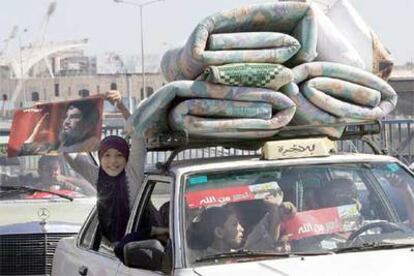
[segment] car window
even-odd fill
[[[95,209],[88,221],[85,228],[80,237],[79,245],[84,248],[99,252],[106,254],[113,255],[114,257],[114,244],[112,243],[103,236],[99,228],[99,224],[98,217],[96,209]]]
[[[94,183],[90,183],[83,178],[72,169],[62,156],[51,156],[26,156],[11,158],[2,156],[0,161],[0,175],[1,179],[0,186],[0,200],[21,200],[56,199],[61,195],[76,198],[94,197],[96,194]]]
[[[92,216],[89,220],[85,227],[85,228],[80,237],[79,245],[84,248],[89,249],[93,249],[94,245],[94,242],[96,235],[98,224],[97,212],[95,211]]]
[[[407,221],[409,212],[404,203],[405,195],[401,196],[401,193],[407,193],[404,190],[404,185],[408,185],[411,189],[414,189],[414,180],[412,174],[409,172],[398,163],[377,163],[372,166],[372,169],[378,177],[378,181],[389,199],[391,200],[397,211],[399,216],[402,221]]]
[[[190,174],[186,176],[184,197],[185,221],[185,238],[187,246],[189,262],[200,264],[205,260],[211,260],[207,256],[232,252],[237,249],[279,252],[287,250],[295,252],[318,252],[346,247],[365,239],[380,242],[387,233],[387,238],[397,238],[396,229],[407,229],[405,235],[414,238],[412,231],[406,227],[410,225],[409,216],[401,214],[401,220],[396,217],[394,209],[404,209],[408,212],[413,212],[412,202],[397,208],[398,189],[388,186],[384,193],[380,188],[379,181],[384,186],[385,177],[378,172],[377,166],[388,168],[388,172],[392,172],[392,163],[342,163],[315,165],[303,165],[255,169],[233,170]],[[405,173],[406,181],[412,183],[413,176]],[[370,235],[357,231],[366,226]],[[375,222],[381,222],[379,227],[370,226]]]
[[[140,201],[143,203],[139,208],[134,224],[133,231],[138,232],[141,240],[153,238],[159,239],[164,244],[169,237],[170,201],[171,193],[170,195],[171,188],[171,184],[168,182],[149,180],[146,187],[145,197]]]

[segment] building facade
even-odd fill
[[[398,100],[396,109],[392,113],[393,118],[400,119],[414,119],[414,73],[412,76],[398,77],[391,78],[389,81],[390,85],[397,91],[398,95]]]
[[[79,49],[74,49],[48,55],[47,61],[38,63],[30,69],[24,78],[13,78],[10,68],[0,65],[0,78],[1,112],[3,117],[16,108],[28,107],[36,103],[63,101],[102,94],[115,87],[122,93],[123,97],[131,99],[133,104],[129,106],[132,108],[144,98],[149,96],[164,85],[166,81],[160,72],[159,65],[160,56],[146,56],[145,91],[143,87],[142,75],[139,71],[140,60],[122,58],[115,53],[109,53],[103,58],[98,58],[94,56],[85,56],[83,51]],[[397,107],[389,116],[390,119],[414,119],[414,68],[405,67],[395,69],[389,83],[397,92],[399,96]]]
[[[21,80],[6,78],[0,78],[0,93],[3,102],[7,102],[7,109],[19,108],[33,105],[34,103],[64,101],[84,97],[102,94],[111,89],[111,87],[115,87],[121,92],[124,97],[130,97],[137,103],[147,96],[149,96],[155,91],[164,85],[166,81],[159,73],[145,73],[146,90],[145,94],[142,83],[142,75],[138,73],[128,73],[126,74],[101,74],[68,76],[63,76],[32,78],[26,78],[23,83]]]

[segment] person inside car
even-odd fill
[[[231,205],[216,207],[211,207],[204,210],[195,221],[191,223],[187,233],[189,247],[194,250],[199,257],[240,249],[251,250],[273,250],[278,251],[286,249],[286,247],[281,247],[279,242],[286,242],[281,240],[280,229],[281,223],[296,213],[296,209],[292,203],[288,202],[281,202],[281,199],[273,195],[268,195],[263,200],[268,208],[266,213],[244,240],[244,229],[241,225],[234,209]]]
[[[362,205],[358,198],[358,193],[357,188],[355,184],[352,179],[346,178],[338,178],[333,180],[320,192],[324,194],[321,196],[322,202],[321,208],[326,208],[344,205],[356,204],[358,209],[361,210],[363,206]],[[399,191],[404,201],[404,204],[407,211],[408,217],[407,224],[414,230],[414,194],[413,190],[411,186],[407,184],[409,182],[404,181],[403,177],[395,173],[391,173],[385,177],[388,179],[391,186]]]
[[[397,189],[400,194],[402,199],[403,199],[403,203],[407,211],[407,215],[408,219],[405,223],[412,229],[414,229],[414,192],[413,187],[412,187],[408,184],[409,182],[410,181],[403,178],[407,176],[405,175],[393,174],[387,174],[386,177],[394,188]]]
[[[361,208],[360,203],[358,199],[358,195],[357,188],[352,179],[346,178],[337,178],[332,180],[320,190],[321,195],[320,196],[321,206],[318,208],[327,208],[339,206],[344,205],[357,204],[359,210]]]
[[[94,195],[96,192],[95,188],[88,182],[74,177],[67,176],[62,174],[61,163],[59,156],[46,155],[39,158],[38,163],[38,172],[39,178],[35,180],[33,184],[40,189],[44,189],[53,191],[60,190],[66,190],[79,191],[87,195]]]
[[[346,240],[349,234],[353,231],[371,223],[378,222],[378,220],[371,220],[364,216],[363,208],[366,207],[359,201],[357,187],[352,179],[344,177],[345,178],[335,178],[321,188],[318,197],[321,200],[316,204],[318,209],[331,208],[348,205],[355,205],[357,212],[356,216],[349,217],[347,221],[348,225],[353,225],[346,231],[348,234],[344,233],[326,234],[310,237],[297,242],[293,242],[292,246],[297,250],[306,250],[307,247],[311,248],[315,248],[317,244],[322,249],[322,241],[327,240],[331,237],[336,237],[336,240]],[[413,229],[414,209],[414,195],[410,186],[395,174],[389,175],[388,177],[392,186],[401,192],[408,215],[408,220],[405,224],[409,226]]]

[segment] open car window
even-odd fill
[[[166,242],[169,237],[170,217],[170,211],[171,183],[167,181],[159,181],[150,179],[147,183],[145,197],[136,215],[133,230],[137,240],[142,240],[154,238],[158,239],[162,242]]]

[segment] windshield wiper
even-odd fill
[[[0,186],[0,189],[3,190],[13,192],[15,191],[20,192],[42,192],[47,193],[53,195],[60,196],[58,197],[64,198],[68,200],[73,201],[73,197],[67,196],[69,195],[64,195],[59,193],[47,190],[40,189],[28,186]]]
[[[267,257],[272,257],[285,258],[303,256],[309,256],[324,255],[333,254],[333,252],[327,251],[305,252],[287,252],[285,253],[277,252],[259,251],[243,250],[240,250],[232,252],[225,252],[216,254],[208,255],[203,257],[197,258],[195,262],[213,261],[214,260],[232,258],[244,258]]]
[[[338,253],[356,252],[363,251],[377,250],[392,249],[405,248],[410,247],[414,247],[414,243],[402,243],[382,242],[371,242],[369,243],[365,243],[359,246],[353,246],[349,247],[339,248],[332,250],[333,252]]]

